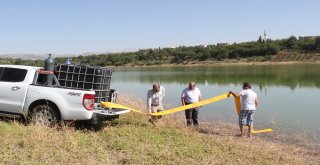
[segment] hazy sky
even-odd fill
[[[1,0],[0,5],[0,54],[15,53],[22,53],[39,54],[46,53],[69,54],[79,54],[89,52],[122,51],[135,50],[142,48],[169,47],[183,45],[214,44],[220,42],[240,42],[257,40],[265,28],[270,39],[288,38],[291,34],[297,36],[320,35],[320,0],[314,0],[219,0],[113,0]]]

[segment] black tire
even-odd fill
[[[60,122],[60,117],[58,113],[58,110],[53,106],[49,104],[42,104],[34,107],[31,111],[29,118],[30,123],[33,125],[38,125],[52,127],[56,125],[56,124]]]

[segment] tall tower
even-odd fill
[[[263,40],[266,44],[267,38],[266,29],[265,31],[264,29],[264,40]]]

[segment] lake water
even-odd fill
[[[231,66],[203,66],[181,67],[123,68],[117,68],[114,74],[111,87],[122,93],[132,95],[138,98],[146,99],[147,90],[151,89],[153,83],[160,82],[166,89],[166,104],[172,106],[180,106],[180,97],[182,90],[188,86],[188,82],[193,81],[197,82],[197,86],[201,91],[204,99],[225,93],[231,90],[237,92],[241,91],[243,82],[247,81],[252,84],[252,89],[257,93],[260,103],[255,115],[255,123],[256,127],[274,127],[275,124],[290,128],[306,128],[310,130],[320,131],[318,127],[320,124],[319,116],[320,118],[320,65],[314,64],[290,64],[286,65],[251,65],[241,66],[237,65]],[[219,117],[225,120],[236,121],[236,116],[234,103],[234,99],[226,99],[217,103],[207,105],[202,107],[200,113],[200,119],[209,121]]]

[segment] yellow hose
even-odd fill
[[[152,113],[150,114],[122,105],[114,103],[108,102],[101,102],[101,105],[104,107],[109,108],[126,109],[137,113],[155,116],[166,115],[172,114],[177,112],[184,111],[184,110],[198,107],[202,106],[216,102],[220,101],[229,97],[231,96],[227,93],[225,93],[211,98],[194,103],[183,106],[181,106],[171,109],[159,112]],[[235,101],[236,110],[238,114],[239,115],[241,108],[240,97],[234,97]],[[270,128],[262,130],[253,130],[252,128],[252,133],[259,133],[272,132],[272,129]]]

